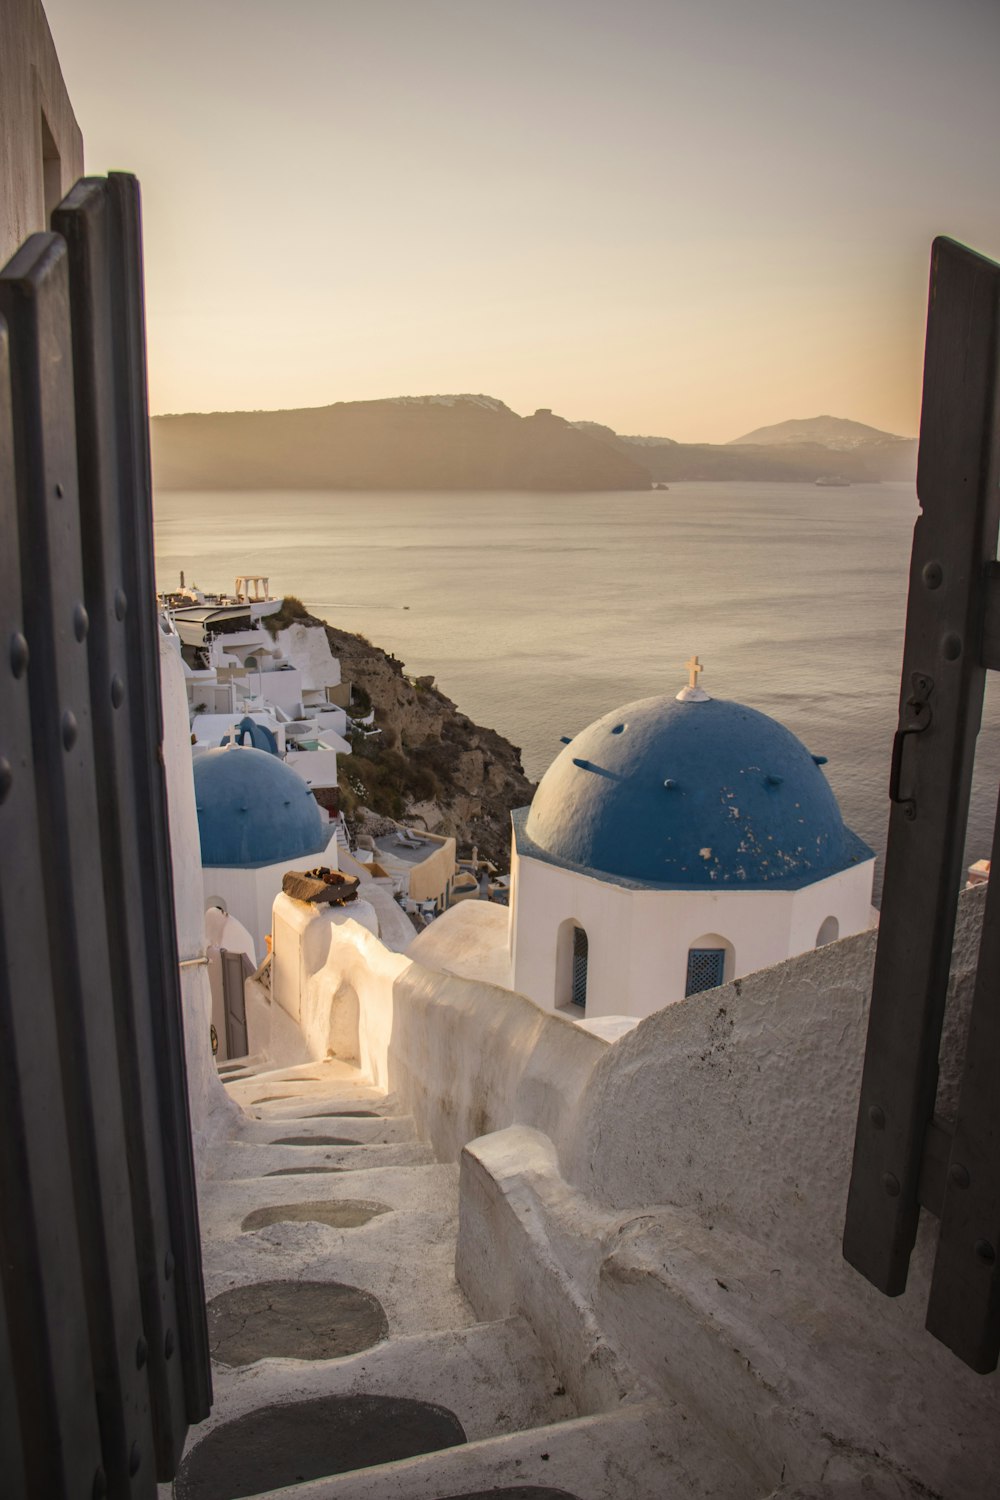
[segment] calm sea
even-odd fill
[[[668,492],[593,494],[163,492],[155,505],[159,586],[175,586],[180,568],[203,590],[231,589],[237,573],[268,573],[273,591],[298,595],[314,613],[395,653],[412,675],[430,674],[472,719],[494,727],[522,747],[525,770],[537,779],[560,748],[560,738],[628,700],[680,688],[692,651],[706,664],[701,684],[714,696],[737,699],[780,719],[814,752],[828,756],[827,773],[849,824],[882,856],[885,842],[889,755],[896,717],[910,542],[918,505],[911,485],[886,484],[823,492],[810,485],[675,483]],[[994,695],[983,716],[967,858],[989,855],[1000,765],[1000,700]]]

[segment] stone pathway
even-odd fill
[[[215,1398],[211,1419],[194,1430],[174,1490],[177,1500],[226,1500],[271,1494],[284,1500],[705,1500],[748,1500],[723,1457],[672,1406],[639,1399],[611,1413],[578,1415],[523,1318],[480,1323],[454,1280],[458,1167],[437,1163],[406,1117],[347,1064],[334,1061],[266,1072],[250,1061],[223,1073],[229,1094],[247,1111],[234,1137],[211,1147],[201,1210]]]

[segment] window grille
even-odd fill
[[[573,941],[572,980],[571,1003],[585,1010],[587,988],[589,943],[586,932],[581,928],[574,928]]]
[[[686,996],[690,996],[721,985],[724,981],[725,949],[690,949],[688,957]]]

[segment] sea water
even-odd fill
[[[688,680],[684,663],[696,652],[705,668],[700,684],[714,696],[739,700],[781,720],[815,753],[829,757],[826,772],[848,822],[879,854],[879,884],[888,816],[887,782],[897,712],[909,555],[917,507],[913,486],[889,483],[830,490],[794,484],[688,482],[639,493],[161,492],[155,501],[158,586],[175,587],[180,570],[202,590],[231,590],[237,574],[265,573],[276,594],[294,594],[321,617],[396,654],[412,676],[429,674],[472,720],[494,727],[521,747],[527,775],[538,779],[561,747],[560,740],[609,710],[640,697],[675,691]],[[989,856],[1000,763],[1000,699],[988,697],[979,744],[967,859]]]

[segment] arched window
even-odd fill
[[[573,918],[563,920],[559,927],[556,943],[555,989],[554,1002],[556,1008],[571,1010],[576,1014],[586,1009],[589,959],[589,945],[587,933]]]
[[[575,926],[573,936],[571,1003],[582,1010],[586,1008],[589,945],[587,935],[583,928]]]
[[[837,940],[839,936],[839,920],[833,916],[828,916],[822,923],[817,934],[816,943],[817,948]]]
[[[734,950],[732,944],[719,934],[704,934],[693,942],[688,951],[685,996],[691,996],[721,985],[734,977]]]

